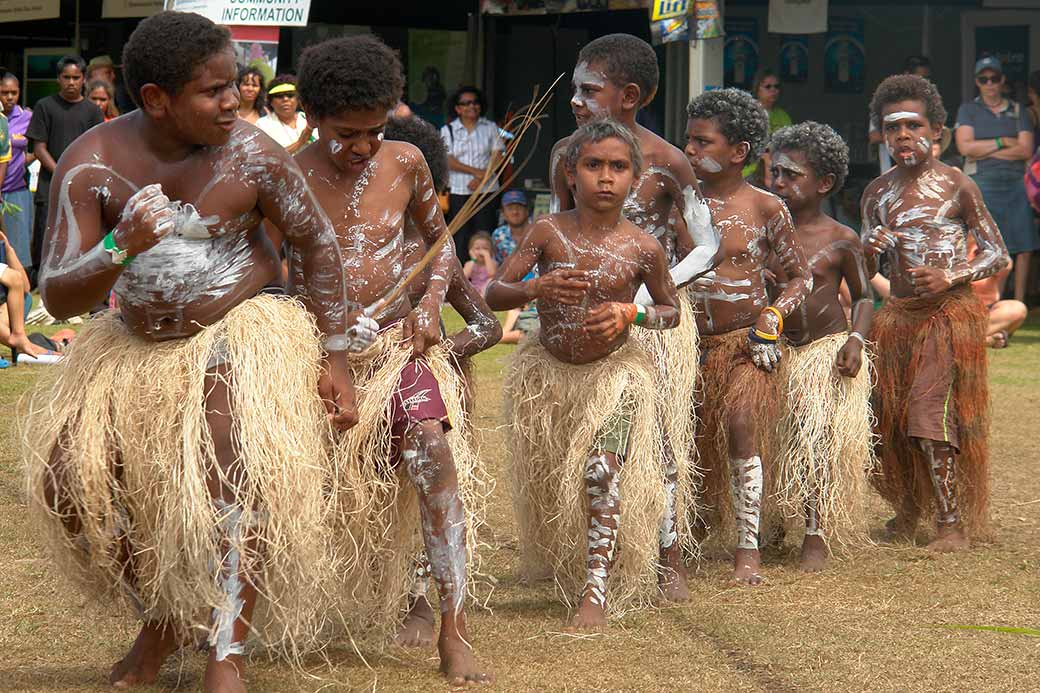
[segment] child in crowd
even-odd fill
[[[492,241],[491,237],[487,232],[479,231],[473,234],[469,241],[469,254],[471,259],[463,265],[463,272],[465,277],[480,294],[484,293],[488,283],[498,269],[498,264],[493,256]]]

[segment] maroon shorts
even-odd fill
[[[392,397],[390,405],[391,435],[396,446],[411,426],[425,420],[436,420],[441,422],[445,431],[451,430],[451,425],[438,382],[424,359],[419,358],[411,361],[402,368],[397,388]]]
[[[908,413],[908,436],[947,443],[959,450],[959,434],[956,412],[951,403],[956,365],[950,345],[945,343],[940,344],[934,335],[929,335],[922,346],[921,357],[910,387]]]

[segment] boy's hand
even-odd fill
[[[924,297],[934,297],[950,289],[953,285],[946,270],[933,267],[912,267],[908,270],[916,295]]]
[[[354,386],[344,351],[334,351],[326,354],[323,359],[321,373],[318,386],[320,396],[325,406],[331,423],[336,430],[345,431],[358,423],[358,416]]]
[[[836,366],[839,373],[845,377],[854,378],[858,373],[862,364],[862,355],[863,345],[860,340],[855,337],[850,336],[838,353],[836,359]]]
[[[427,310],[422,302],[418,307],[408,314],[403,322],[402,333],[404,340],[411,342],[413,357],[418,357],[424,354],[427,350],[440,342],[440,323],[435,314]]]
[[[131,256],[139,255],[158,244],[163,238],[175,229],[174,214],[170,206],[170,201],[159,184],[151,184],[140,189],[127,202],[114,232],[114,239],[118,248],[125,251]]]
[[[542,298],[568,305],[577,305],[581,303],[591,285],[587,280],[587,273],[580,269],[556,269],[529,282],[533,286],[532,298]]]
[[[609,302],[597,306],[591,309],[583,323],[583,327],[586,333],[594,337],[609,341],[613,340],[635,321],[638,311],[635,304],[629,303]]]
[[[865,257],[873,257],[881,254],[887,250],[895,249],[899,238],[901,234],[898,233],[879,225],[875,227],[863,242],[863,249]]]
[[[346,335],[348,339],[347,346],[347,351],[351,353],[359,353],[363,352],[373,345],[378,338],[379,325],[377,321],[365,315],[361,314],[357,318],[354,324],[347,331]]]
[[[772,372],[781,359],[781,350],[778,342],[766,344],[761,343],[751,342],[749,346],[752,360],[755,366],[768,372]]]

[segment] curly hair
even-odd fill
[[[848,174],[849,152],[847,144],[835,130],[827,125],[812,121],[806,121],[798,124],[784,127],[776,131],[771,138],[769,149],[775,157],[777,153],[797,151],[804,154],[809,165],[817,176],[821,178],[829,174],[835,175],[835,181],[830,193],[835,193],[841,189]]]
[[[579,64],[583,61],[591,65],[595,64],[618,88],[633,82],[639,87],[643,106],[647,104],[655,93],[659,83],[659,67],[656,53],[650,45],[638,37],[629,34],[617,33],[603,36],[592,41],[582,48],[577,59]]]
[[[570,136],[563,153],[563,161],[566,170],[572,173],[576,172],[581,150],[585,145],[597,143],[610,138],[616,138],[628,145],[631,155],[634,177],[638,178],[642,171],[643,165],[643,159],[640,146],[634,135],[627,127],[612,119],[604,119],[587,124],[579,128]]]
[[[930,124],[941,125],[946,122],[947,113],[938,90],[932,82],[920,76],[909,74],[892,75],[882,81],[875,91],[870,103],[870,111],[873,121],[882,124],[881,112],[886,105],[903,101],[915,100],[921,102],[925,108],[925,114]]]
[[[384,139],[406,142],[418,148],[424,157],[430,170],[435,190],[442,191],[448,186],[448,154],[446,146],[437,128],[430,123],[416,116],[410,116],[405,118],[389,117],[384,130]]]
[[[769,126],[769,115],[760,102],[748,92],[737,88],[726,88],[704,92],[691,100],[687,109],[687,115],[690,120],[697,119],[712,120],[721,133],[731,145],[743,142],[749,142],[749,152],[745,162],[755,162],[764,152],[767,142]]]
[[[240,90],[244,81],[247,76],[256,76],[259,82],[260,88],[252,109],[262,116],[266,114],[267,110],[266,105],[266,97],[265,76],[256,66],[245,66],[240,68],[236,83]]]
[[[318,118],[328,117],[346,110],[369,110],[376,109],[388,111],[397,104],[403,91],[404,81],[401,63],[396,53],[376,37],[368,34],[328,40],[307,48],[300,57],[298,90],[305,109],[309,115]]]
[[[129,37],[122,54],[124,80],[134,102],[140,107],[140,89],[146,84],[153,83],[169,94],[176,95],[193,78],[196,68],[215,54],[228,49],[231,41],[229,30],[198,14],[168,11],[162,11],[142,21]]]

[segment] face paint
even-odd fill
[[[331,154],[335,155],[342,151],[342,144],[336,139],[329,139],[329,149]]]
[[[573,82],[575,89],[571,102],[573,106],[586,109],[595,116],[603,114],[604,110],[595,99],[586,98],[582,93],[582,84],[588,84],[602,88],[606,85],[607,79],[604,73],[590,69],[587,61],[583,61],[574,68]]]
[[[913,112],[895,112],[884,116],[884,123],[893,123],[902,120],[921,118],[920,114]]]
[[[698,162],[697,166],[702,170],[709,173],[717,173],[722,170],[722,166],[710,156],[703,156]]]
[[[788,155],[780,151],[773,160],[774,165],[783,168],[787,169],[801,175],[807,175],[807,171],[801,166],[792,160]]]

